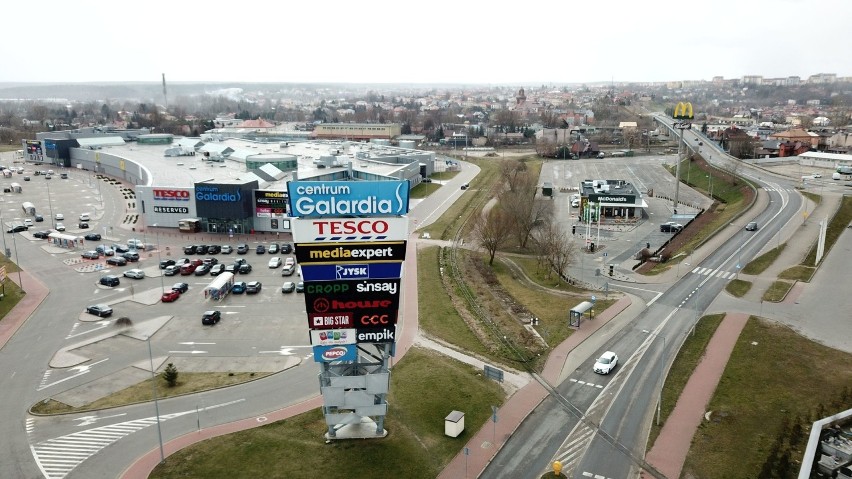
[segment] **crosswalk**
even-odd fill
[[[691,272],[695,274],[706,276],[716,277],[726,279],[733,279],[737,274],[719,269],[695,267]]]

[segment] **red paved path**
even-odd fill
[[[6,343],[17,331],[24,322],[28,319],[35,309],[39,306],[49,293],[48,288],[42,283],[30,275],[25,271],[21,271],[20,277],[24,284],[24,290],[26,293],[17,304],[0,322],[0,348],[2,348]],[[7,275],[7,277],[20,286],[18,271]]]

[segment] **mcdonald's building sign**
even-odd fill
[[[672,117],[677,120],[694,120],[693,108],[692,104],[688,102],[678,102],[674,109]]]

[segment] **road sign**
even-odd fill
[[[591,297],[591,302],[594,303],[596,302],[596,297],[597,296],[593,295]]]
[[[608,253],[607,252],[603,252],[603,257],[607,257],[608,255]]]

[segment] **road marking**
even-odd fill
[[[51,479],[62,479],[81,463],[110,445],[131,434],[140,430],[164,421],[190,414],[196,414],[200,411],[206,411],[238,403],[246,399],[239,399],[232,401],[199,409],[193,409],[176,413],[145,418],[108,425],[77,432],[54,438],[30,445],[31,451],[36,462],[44,477]],[[28,433],[32,434],[32,428],[28,420]]]
[[[189,351],[169,351],[170,354],[206,354],[209,352],[205,351],[195,350],[191,350]]]
[[[283,346],[280,350],[274,351],[259,351],[260,354],[278,354],[283,356],[290,355],[294,355],[293,348],[283,348]]]
[[[117,414],[113,415],[100,417],[96,416],[85,416],[72,419],[75,420],[80,420],[81,422],[78,427],[86,426],[92,424],[93,424],[99,420],[117,417],[125,416],[127,413]]]
[[[81,365],[68,369],[72,371],[77,371],[77,373],[70,376],[54,382],[49,384],[41,384],[37,390],[40,391],[44,389],[66,381],[80,376],[89,372],[93,366],[108,360],[108,358],[107,358],[88,365]],[[43,378],[42,383],[45,383],[48,378],[49,378],[50,374],[47,374],[52,370],[47,370]]]
[[[209,342],[180,342],[177,344],[184,345],[191,345],[189,346],[196,345],[214,345],[217,343]]]

